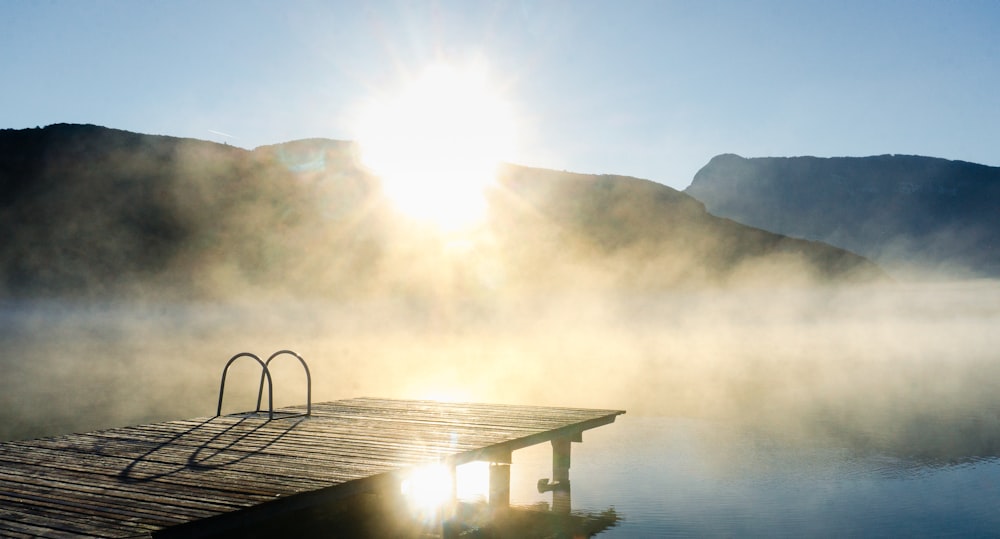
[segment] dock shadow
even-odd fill
[[[301,417],[262,421],[248,414],[196,445],[184,442],[186,438],[200,439],[204,429],[221,418],[213,417],[174,435],[133,459],[118,475],[120,480],[127,483],[139,483],[152,481],[184,471],[202,472],[226,467],[241,462],[266,450],[283,438],[307,418]],[[249,421],[259,421],[258,424],[243,432],[228,436]],[[264,430],[265,426],[272,427],[279,422],[284,423],[285,427],[278,431]],[[184,458],[180,452],[193,446],[193,450]],[[212,447],[221,440],[226,440],[222,446]]]

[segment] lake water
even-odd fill
[[[710,421],[624,415],[613,424],[585,432],[582,444],[573,444],[571,478],[573,511],[600,512],[613,507],[620,520],[617,525],[598,534],[601,538],[630,537],[995,537],[1000,535],[1000,458],[971,458],[955,462],[933,462],[838,447],[790,443]],[[533,505],[551,500],[552,493],[537,494],[535,480],[549,476],[551,452],[547,444],[515,452],[512,470],[512,504]]]

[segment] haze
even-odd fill
[[[4,439],[213,414],[222,364],[234,353],[248,351],[263,355],[288,347],[304,355],[312,367],[316,402],[360,395],[624,408],[630,413],[719,419],[801,440],[833,439],[837,443],[952,459],[994,453],[1000,440],[996,386],[1000,287],[991,281],[947,284],[889,284],[842,288],[798,287],[690,290],[645,297],[605,294],[550,295],[485,304],[441,297],[424,302],[388,297],[353,303],[294,301],[167,302],[139,303],[6,302],[2,311],[7,375],[2,378]],[[236,367],[227,384],[227,412],[253,408],[259,371]],[[279,407],[304,401],[304,380],[294,361],[275,367],[275,400]]]

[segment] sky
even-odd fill
[[[249,148],[304,138],[355,139],[357,107],[373,96],[388,94],[434,63],[486,64],[492,86],[509,102],[517,133],[510,162],[574,172],[636,176],[683,189],[713,156],[727,152],[746,156],[863,156],[895,153],[925,155],[1000,166],[1000,3],[993,0],[704,1],[556,0],[464,1],[152,0],[143,2],[86,0],[3,0],[0,5],[0,128],[26,128],[57,123],[89,123],[137,132],[204,139]]]

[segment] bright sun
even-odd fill
[[[359,138],[362,163],[382,179],[383,189],[399,210],[416,217],[433,221],[444,227],[453,228],[473,222],[483,215],[485,207],[484,190],[494,181],[498,164],[509,156],[513,145],[514,133],[511,109],[488,80],[486,69],[480,64],[463,67],[446,64],[430,66],[397,94],[368,104],[360,117]]]

